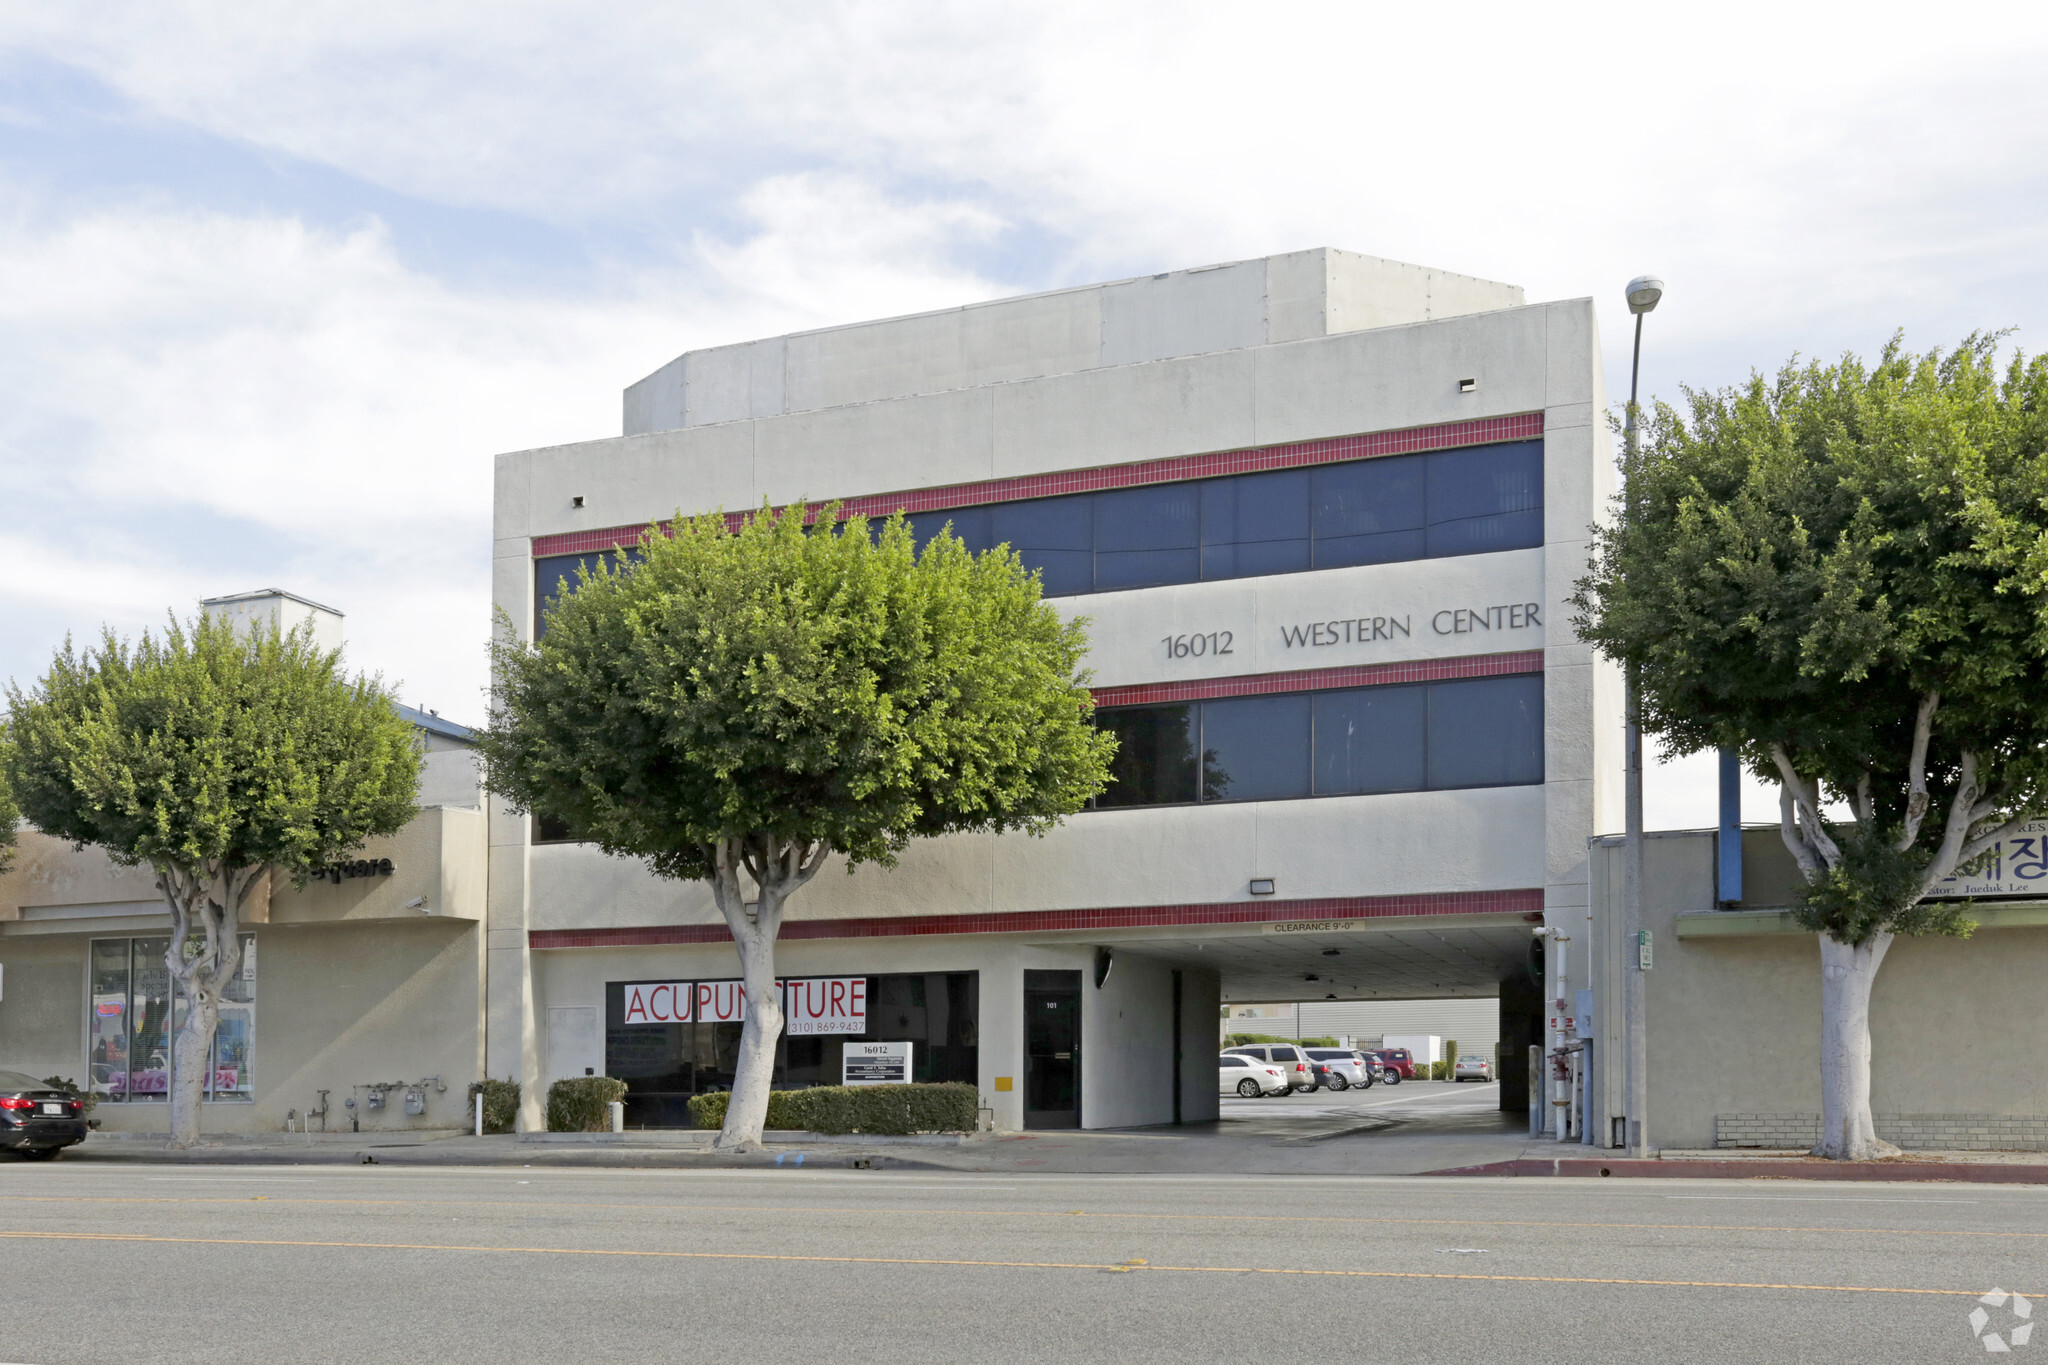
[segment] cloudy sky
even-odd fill
[[[881,3],[351,4],[0,4],[0,677],[32,678],[65,633],[145,627],[216,593],[279,585],[345,610],[354,662],[402,681],[405,698],[462,719],[481,713],[492,453],[617,432],[621,387],[689,347],[1323,244],[1517,282],[1535,299],[1592,295],[1602,304],[1611,393],[1627,388],[1625,279],[1655,270],[1671,288],[1646,342],[1645,387],[1718,386],[1792,355],[1874,350],[1897,328],[1917,347],[2008,326],[2034,350],[2048,339],[2048,7],[2022,4],[1615,6]],[[1710,821],[1711,780],[1697,764],[1652,774],[1652,824]]]

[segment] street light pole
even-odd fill
[[[1624,1116],[1625,1130],[1624,1146],[1632,1157],[1648,1157],[1645,983],[1642,960],[1643,811],[1640,707],[1636,671],[1633,665],[1627,667],[1625,689],[1625,825],[1623,903]],[[1625,424],[1624,493],[1628,511],[1633,515],[1638,448],[1637,398],[1643,316],[1658,305],[1664,286],[1658,277],[1642,276],[1629,282],[1625,295],[1635,320],[1630,392]]]

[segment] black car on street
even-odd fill
[[[88,1130],[83,1111],[83,1101],[76,1095],[19,1072],[0,1070],[0,1150],[12,1150],[30,1158],[52,1159],[64,1148],[84,1141]]]

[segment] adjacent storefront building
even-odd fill
[[[203,1127],[211,1132],[378,1130],[461,1126],[467,1088],[482,1064],[483,941],[486,865],[485,818],[468,731],[431,713],[407,710],[424,750],[420,813],[406,828],[295,888],[285,881],[259,888],[244,915],[242,967],[224,999],[210,1057],[178,1058],[173,1043],[183,1006],[175,1005],[166,961],[170,916],[147,868],[120,868],[104,855],[23,828],[13,868],[0,877],[0,1053],[6,1067],[87,1084],[97,1098],[94,1114],[106,1131],[163,1131],[172,1068],[198,1064],[205,1072]],[[258,616],[272,626],[310,620],[324,645],[341,644],[341,615],[285,593],[263,592],[207,602],[206,611]]]

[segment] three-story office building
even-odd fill
[[[494,598],[520,632],[533,632],[579,560],[629,549],[652,519],[833,498],[869,516],[905,511],[922,537],[949,523],[972,547],[1014,546],[1061,611],[1087,615],[1099,719],[1121,742],[1111,787],[1046,839],[965,835],[913,845],[895,870],[826,871],[792,901],[779,952],[794,1021],[779,1055],[779,1084],[839,1082],[851,1042],[909,1041],[915,1077],[975,1083],[999,1127],[1117,1126],[1213,1117],[1216,1019],[1230,1000],[1497,996],[1511,1002],[1507,1036],[1529,1042],[1541,992],[1528,982],[1532,928],[1586,922],[1589,835],[1618,824],[1619,680],[1571,633],[1567,600],[1612,480],[1592,301],[1528,304],[1513,286],[1333,250],[1314,250],[690,352],[626,389],[622,436],[498,457]],[[705,886],[672,883],[502,808],[491,815],[487,1071],[524,1078],[533,1098],[555,1077],[600,1072],[627,1079],[634,1122],[681,1123],[686,1096],[730,1083],[738,960]]]

